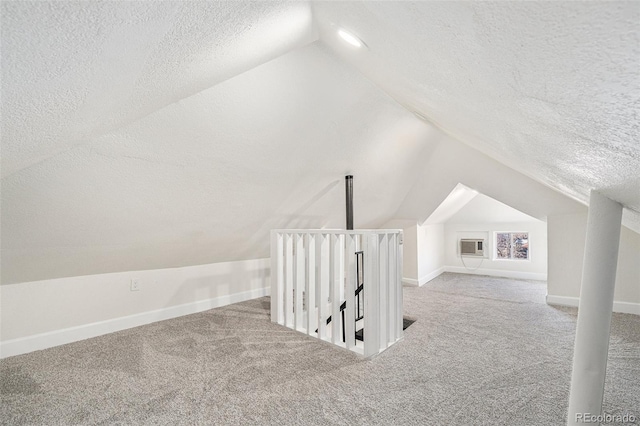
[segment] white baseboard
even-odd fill
[[[403,277],[402,280],[403,284],[405,284],[409,286],[413,286],[418,287],[419,285],[419,281],[415,279]]]
[[[556,296],[547,294],[546,297],[546,303],[551,305],[555,305],[573,307],[578,307],[579,303],[579,297]]]
[[[614,301],[613,307],[613,311],[619,313],[624,313],[631,314],[640,315],[640,303],[636,303],[624,302]]]
[[[574,307],[579,307],[579,298],[575,297],[548,295],[546,297],[546,303],[552,305],[556,305]],[[640,303],[635,303],[615,301],[613,303],[613,312],[640,315]]]
[[[450,272],[466,274],[482,275],[500,277],[520,279],[536,280],[547,281],[547,274],[539,273],[515,271],[488,269],[481,268],[476,270],[469,270],[463,267],[451,266],[444,266],[444,272]]]
[[[422,277],[418,280],[410,278],[402,278],[403,283],[405,283],[411,286],[421,286],[434,279],[440,275],[445,272],[445,268],[442,267]]]
[[[53,347],[86,339],[147,324],[200,312],[219,307],[265,296],[270,295],[270,288],[261,288],[252,290],[170,307],[128,316],[78,326],[6,341],[0,343],[0,358],[4,358]]]
[[[445,269],[446,268],[442,267],[420,278],[419,282],[419,286],[421,286],[432,280],[436,278],[440,275],[445,272]]]

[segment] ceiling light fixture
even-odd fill
[[[361,48],[364,44],[359,38],[347,31],[343,29],[339,29],[338,31],[338,35],[345,41],[349,44],[357,48]]]

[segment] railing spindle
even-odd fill
[[[395,288],[396,284],[396,270],[397,266],[396,262],[397,256],[397,243],[396,234],[389,234],[388,245],[389,268],[388,275],[388,283],[389,281],[388,289],[387,304],[389,311],[389,320],[388,324],[389,334],[389,341],[391,344],[395,343],[398,338],[397,333],[397,323],[398,321],[396,308],[396,292]]]
[[[313,320],[315,317],[315,235],[306,233],[305,236],[306,258],[305,293],[306,318],[305,323],[307,334],[311,334],[315,331],[316,325]]]
[[[320,264],[319,265],[320,269],[319,308],[318,322],[319,338],[325,340],[328,338],[327,333],[327,326],[326,322],[329,315],[328,303],[330,286],[330,235],[324,233],[321,238]]]
[[[379,334],[380,350],[387,349],[389,332],[388,334],[389,322],[387,297],[388,293],[388,241],[386,233],[377,236],[379,248],[379,284],[378,289],[379,297],[379,301],[378,305],[379,309]]]
[[[350,349],[355,346],[355,333],[356,329],[355,324],[356,313],[355,296],[355,290],[357,286],[356,279],[356,259],[355,250],[356,244],[354,235],[346,235],[346,248],[345,253],[346,275],[346,280],[345,299],[346,303],[345,316],[345,329],[346,339],[345,343],[347,348]]]
[[[303,297],[305,290],[305,261],[306,257],[302,234],[295,234],[295,306],[294,310],[295,322],[295,329],[302,332],[306,332],[303,322],[304,321],[303,304]]]
[[[294,327],[293,312],[293,268],[294,264],[293,251],[293,245],[292,234],[287,233],[285,236],[285,282],[284,290],[285,294],[285,323],[287,327]]]
[[[401,339],[403,335],[403,299],[402,276],[403,255],[402,234],[400,234],[395,237],[400,240],[396,246],[396,257],[395,262],[397,266],[396,269],[396,274],[394,283],[394,287],[396,292],[396,314],[395,318],[397,319],[396,328],[396,340]]]

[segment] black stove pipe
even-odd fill
[[[353,176],[348,174],[345,178],[346,196],[346,230],[353,230]]]

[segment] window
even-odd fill
[[[496,235],[496,259],[501,260],[529,260],[529,237],[527,232],[498,232]]]

